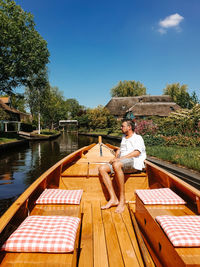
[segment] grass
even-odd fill
[[[122,136],[122,135],[121,131],[117,131],[115,132],[109,133],[107,129],[103,130],[105,129],[100,129],[92,130],[88,131],[88,129],[79,129],[79,132],[89,133],[90,134],[104,135],[117,136],[115,137],[121,136]]]
[[[16,141],[19,139],[7,138],[0,137],[0,144],[2,144]]]
[[[146,147],[147,153],[149,156],[153,156],[157,158],[165,160],[178,165],[184,166],[191,169],[196,170],[200,172],[200,148],[198,147],[190,147],[168,146],[168,147],[161,145],[163,146],[148,146]]]
[[[2,144],[16,141],[20,139],[16,133],[12,133],[8,132],[9,133],[1,132],[0,135],[0,144]]]
[[[41,135],[49,135],[47,136],[51,135],[54,135],[59,133],[59,131],[53,130],[45,129],[41,131]]]

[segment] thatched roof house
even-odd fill
[[[128,110],[127,113],[131,113],[130,112],[136,117],[143,117],[152,116],[167,117],[171,112],[175,111],[180,108],[176,103],[172,102],[159,102],[149,103],[145,102],[147,103],[137,103]]]
[[[113,97],[108,103],[105,107],[109,110],[112,115],[119,119],[121,119],[126,116],[127,113],[132,113],[134,117],[141,117],[139,118],[150,116],[156,116],[165,117],[169,115],[172,111],[175,111],[180,108],[177,104],[172,101],[171,97],[167,95],[159,96],[154,95],[156,96],[142,95],[144,96],[130,97]]]

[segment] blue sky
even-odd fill
[[[110,89],[118,84],[120,80],[131,80],[140,81],[147,89],[147,93],[151,95],[161,95],[167,84],[178,82],[182,84],[187,84],[190,92],[195,91],[200,98],[200,0],[195,0],[112,0],[15,0],[24,10],[33,13],[36,29],[47,42],[50,53],[49,78],[51,86],[57,86],[66,98],[76,98],[81,105],[93,108],[100,104],[105,106],[111,97]]]

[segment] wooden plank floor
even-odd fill
[[[128,208],[126,207],[124,212],[120,214],[115,213],[115,207],[107,210],[101,210],[101,205],[106,204],[99,201],[84,201],[82,204],[83,217],[82,230],[81,236],[79,266],[90,267],[90,266],[99,267],[105,267],[107,266],[114,267],[127,266],[125,267],[140,266],[144,266],[139,250],[129,214]]]

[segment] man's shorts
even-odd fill
[[[138,171],[133,167],[134,165],[134,158],[128,158],[124,159],[121,159],[120,162],[122,162],[123,166],[122,169],[124,173],[132,173]],[[114,172],[112,164],[108,163],[109,166],[111,171],[111,174],[115,173]]]

